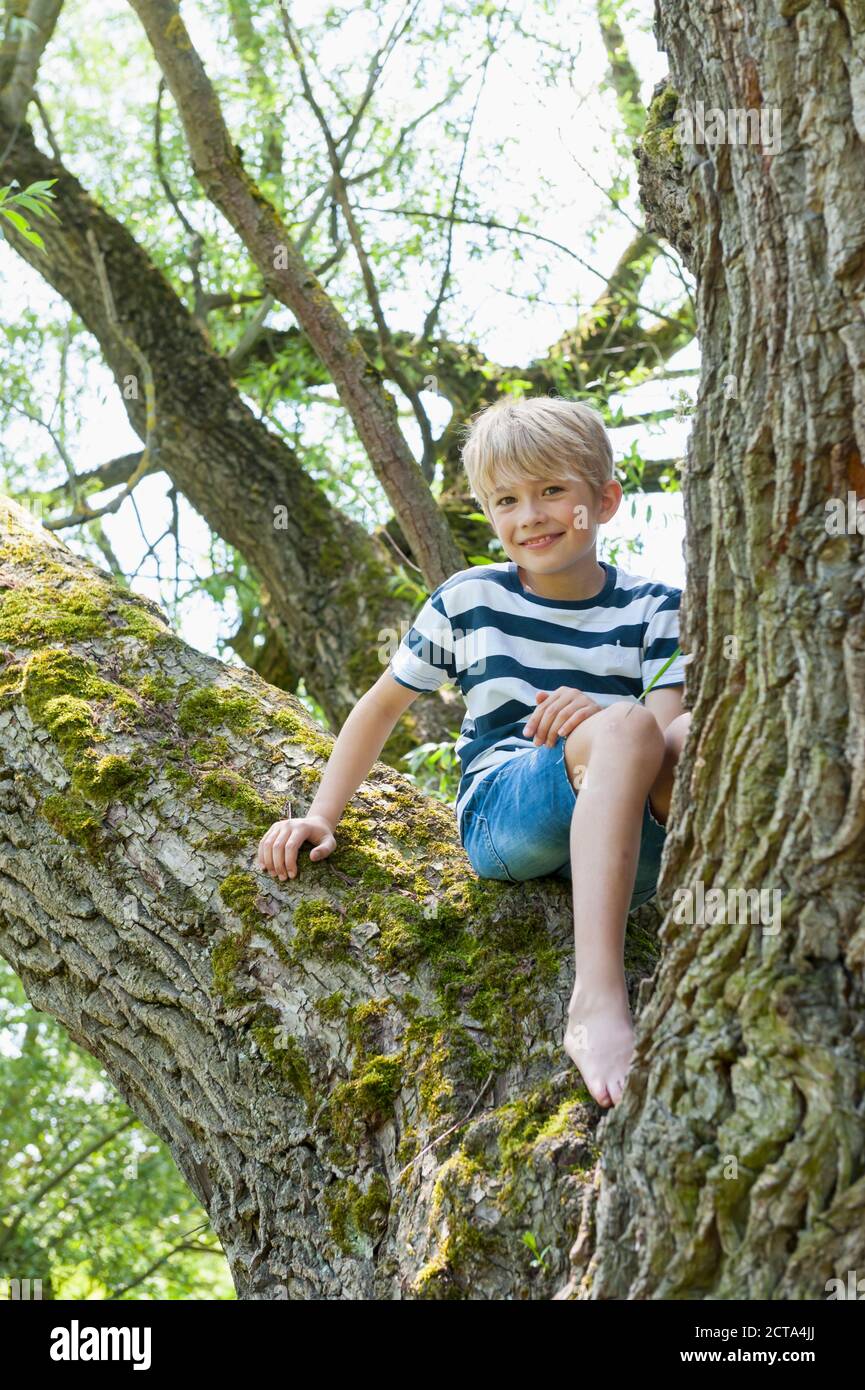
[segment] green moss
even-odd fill
[[[9,661],[5,667],[0,672],[0,692],[5,692],[13,690],[20,691],[23,666],[13,661]]]
[[[279,1028],[277,1014],[271,1009],[263,1006],[249,1029],[263,1056],[275,1067],[279,1074],[304,1101],[309,1120],[315,1111],[315,1091],[309,1066],[299,1040]]]
[[[130,602],[120,602],[117,607],[117,611],[122,620],[122,625],[116,629],[117,635],[131,635],[149,646],[166,639],[178,641],[165,622],[158,619],[143,606]]]
[[[454,1060],[452,1048],[456,1033],[451,1038],[440,1028],[435,1028],[430,1019],[417,1021],[408,1031],[408,1041],[412,1042],[419,1029],[425,1043],[416,1077],[422,1112],[432,1124],[449,1108],[453,1098],[453,1084],[445,1072],[446,1065]]]
[[[113,708],[130,713],[138,713],[138,704],[134,696],[117,684],[102,678],[93,662],[60,648],[45,648],[32,656],[25,665],[23,673],[23,695],[29,713],[35,723],[44,724],[46,720],[46,704],[60,696],[71,696],[81,700],[109,700]]]
[[[252,785],[235,772],[227,770],[207,772],[201,782],[202,793],[216,802],[243,813],[253,825],[262,826],[262,833],[276,820],[282,817],[282,804],[274,798],[265,798],[258,794]]]
[[[147,770],[127,757],[115,754],[98,757],[94,745],[106,739],[99,729],[89,700],[104,700],[125,713],[138,710],[137,701],[120,687],[101,677],[92,662],[58,648],[48,648],[34,654],[23,669],[22,691],[25,704],[34,723],[47,729],[62,751],[64,764],[71,777],[76,792],[93,800],[107,800],[116,795],[143,788],[149,777]]]
[[[331,1232],[336,1243],[343,1252],[349,1254],[364,1253],[365,1242],[362,1238],[375,1242],[383,1235],[387,1227],[390,1205],[390,1195],[386,1180],[380,1173],[374,1173],[365,1191],[352,1179],[335,1183],[324,1191],[324,1198],[330,1222]]]
[[[111,596],[109,587],[94,580],[69,579],[66,569],[57,566],[59,583],[25,584],[7,591],[0,603],[0,640],[14,646],[34,646],[53,641],[76,641],[103,635],[107,631],[106,608]]]
[[[365,1060],[349,1081],[338,1084],[332,1091],[328,1108],[331,1127],[336,1136],[346,1144],[356,1143],[358,1135],[358,1125],[379,1126],[392,1114],[395,1100],[402,1088],[404,1057],[402,1051],[389,1055],[380,1054]]]
[[[40,807],[40,813],[48,823],[66,839],[84,849],[92,860],[97,861],[104,839],[100,822],[89,805],[81,797],[71,793],[53,794],[45,798]]]
[[[47,729],[58,744],[65,749],[76,749],[89,748],[94,742],[104,739],[104,735],[99,732],[90,705],[84,700],[72,695],[59,695],[44,700],[40,706],[40,723]]]
[[[244,832],[232,830],[216,830],[199,839],[192,841],[192,847],[199,850],[222,852],[226,854],[235,854],[253,843],[257,844],[259,838],[257,832],[251,831]]]
[[[322,774],[321,769],[308,765],[302,766],[299,773],[301,782],[305,790],[313,795],[321,780]]]
[[[423,882],[414,866],[397,852],[387,847],[380,846],[375,839],[377,828],[375,821],[350,805],[344,811],[336,831],[337,848],[328,859],[332,866],[361,882],[363,887],[400,888],[411,889]]]
[[[345,1012],[344,996],[342,991],[336,991],[324,998],[315,1002],[314,1007],[324,1020],[335,1021],[341,1018]]]
[[[211,949],[211,966],[214,991],[229,1008],[249,1003],[249,997],[238,990],[236,983],[236,975],[244,959],[246,946],[250,932],[248,930],[241,933],[234,933],[223,938]]]
[[[531,1161],[534,1148],[541,1142],[572,1131],[577,1123],[580,1110],[591,1098],[583,1084],[577,1084],[573,1094],[557,1100],[550,1086],[542,1086],[527,1095],[499,1107],[495,1113],[498,1129],[498,1150],[501,1173],[513,1175],[521,1173]],[[580,1079],[575,1071],[574,1078],[576,1084]]]
[[[678,137],[676,116],[679,100],[677,92],[669,85],[650,102],[640,143],[647,155],[654,159],[670,160],[674,165],[681,167],[682,161],[682,150]]]
[[[442,1242],[434,1257],[421,1268],[411,1286],[411,1292],[420,1300],[464,1300],[471,1289],[471,1267],[474,1262],[482,1268],[493,1258],[503,1255],[498,1242],[492,1234],[483,1231],[469,1220],[457,1221]]]
[[[251,873],[236,868],[228,874],[219,887],[220,896],[226,904],[243,922],[243,931],[222,940],[211,951],[211,963],[215,990],[229,1005],[250,1001],[236,987],[236,974],[242,965],[246,964],[246,953],[253,934],[266,939],[271,944],[284,964],[291,964],[291,956],[284,943],[270,924],[270,919],[258,908],[257,901],[260,891],[257,881]]]
[[[77,764],[72,775],[73,784],[84,795],[95,800],[109,800],[117,797],[120,792],[129,793],[135,789],[142,789],[149,783],[150,775],[147,769],[135,764],[126,756],[110,754],[98,759],[92,754],[86,754]]]
[[[178,792],[184,792],[196,785],[196,779],[189,771],[182,767],[178,767],[171,763],[166,763],[162,769],[163,775],[174,785]]]
[[[271,721],[289,734],[292,742],[325,759],[329,758],[334,742],[309,725],[309,717],[303,718],[290,710],[284,709],[276,712]]]
[[[416,1126],[408,1125],[403,1132],[397,1149],[396,1158],[398,1166],[403,1169],[415,1159],[421,1150],[421,1143]]]
[[[211,761],[223,762],[231,755],[231,749],[228,739],[222,735],[218,735],[211,738],[198,741],[189,748],[188,752],[190,759],[199,764]]]
[[[390,887],[393,881],[393,875],[379,863],[373,861],[364,867],[360,865],[355,865],[362,868],[360,879],[361,886],[367,890],[378,889],[386,889]]]
[[[162,673],[158,672],[142,678],[137,688],[142,697],[154,702],[165,702],[173,699],[176,692],[176,682]]]
[[[260,890],[255,878],[251,873],[236,868],[220,883],[219,895],[229,908],[239,916],[246,926],[256,928],[262,923],[263,917],[256,903]]]
[[[377,1037],[380,1023],[386,1016],[392,1006],[392,1000],[375,998],[362,1003],[349,1010],[347,1015],[346,1026],[348,1039],[361,1059],[378,1047]]]
[[[297,960],[313,956],[331,960],[349,959],[350,925],[347,917],[341,917],[326,899],[305,899],[296,906],[293,916],[294,935],[292,945],[292,957]]]
[[[242,692],[229,690],[214,686],[197,688],[183,699],[178,712],[178,723],[185,732],[202,732],[223,724],[235,732],[245,732],[253,726],[264,722],[259,702]]]
[[[583,1105],[588,1096],[581,1086],[563,1096],[561,1076],[552,1076],[536,1090],[483,1116],[465,1135],[461,1146],[442,1162],[438,1170],[430,1206],[430,1222],[438,1236],[438,1248],[417,1276],[411,1291],[419,1298],[465,1297],[476,1284],[477,1277],[494,1261],[511,1267],[528,1259],[526,1248],[514,1228],[538,1174],[547,1175],[551,1158],[547,1146],[556,1139],[574,1140],[578,1162],[571,1162],[571,1170],[588,1174],[595,1166],[599,1154],[586,1124]],[[487,1201],[501,1210],[502,1220],[485,1223],[477,1219],[477,1186],[487,1193]],[[560,1234],[555,1213],[550,1213],[549,1224],[544,1217],[536,1236],[539,1247],[557,1244]],[[399,1156],[400,1163],[412,1161],[407,1147]]]

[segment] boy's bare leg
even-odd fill
[[[676,766],[683,748],[691,724],[691,712],[683,712],[664,729],[665,747],[664,759],[657,778],[650,790],[650,800],[653,813],[658,820],[665,824],[669,811]]]
[[[578,1067],[591,1094],[603,1107],[619,1103],[633,1050],[634,1031],[629,1008],[623,962],[627,913],[635,879],[645,802],[665,759],[666,739],[653,714],[642,706],[618,703],[585,720],[565,739],[565,760],[572,779],[579,768],[585,769],[573,815],[570,838],[575,938],[576,974],[564,1042],[565,1050]]]

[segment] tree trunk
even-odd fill
[[[681,645],[692,654],[687,687],[694,722],[677,780],[661,885],[663,956],[639,1020],[636,1058],[621,1104],[604,1125],[603,1168],[586,1204],[565,1298],[824,1299],[827,1279],[865,1266],[865,1177],[863,975],[865,960],[865,625],[861,534],[830,534],[826,503],[864,494],[865,328],[860,317],[865,245],[865,110],[862,85],[865,11],[854,5],[698,3],[660,0],[657,37],[669,55],[671,76],[642,149],[643,190],[653,221],[691,260],[698,282],[698,330],[705,366],[685,476],[687,587]],[[760,141],[674,146],[677,103],[687,111],[781,110],[781,152]],[[688,925],[674,909],[677,884],[695,893],[720,888],[724,911]],[[757,921],[733,896],[744,889],[770,893]]]
[[[595,1155],[593,1127],[597,1113],[561,1045],[572,978],[572,924],[568,886],[553,879],[519,888],[475,879],[458,841],[453,810],[419,795],[409,781],[377,762],[337,828],[338,850],[318,865],[303,857],[299,879],[280,884],[254,868],[256,842],[290,797],[296,813],[306,808],[332,745],[295,698],[189,648],[168,630],[155,604],[131,595],[4,499],[0,579],[0,950],[19,975],[33,1005],[59,1019],[76,1042],[99,1059],[135,1113],[168,1144],[181,1172],[209,1213],[243,1298],[549,1298],[567,1275],[567,1256]],[[644,926],[632,940],[628,962],[633,982],[653,962],[653,939]],[[540,1263],[521,1237],[536,1239]]]

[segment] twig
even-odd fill
[[[397,1176],[397,1183],[413,1164],[450,1134],[467,1122],[481,1100],[494,1076],[494,1072],[490,1072],[482,1088],[465,1117],[450,1127],[419,1151],[400,1172]]]
[[[78,522],[91,520],[116,511],[131,494],[139,481],[152,467],[159,450],[154,444],[156,421],[155,389],[152,370],[146,357],[137,344],[120,326],[102,254],[92,227],[88,227],[86,235],[91,251],[102,294],[109,325],[139,365],[143,379],[145,402],[145,443],[139,461],[122,492],[112,501],[97,509],[91,509],[85,500],[71,513],[63,517],[44,521],[45,529],[59,529]]]

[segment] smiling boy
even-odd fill
[[[572,879],[576,972],[563,1044],[597,1103],[618,1104],[630,1063],[634,1037],[623,967],[626,912],[655,893],[675,768],[691,718],[682,708],[683,661],[679,655],[641,702],[636,703],[677,647],[680,590],[596,560],[597,530],[617,512],[623,489],[613,477],[612,449],[600,416],[586,405],[551,396],[497,402],[472,420],[462,451],[469,482],[509,559],[460,571],[431,593],[382,676],[352,710],[338,737],[307,817],[275,822],[259,844],[259,865],[282,878],[295,876],[299,847],[310,840],[313,860],[333,852],[338,818],[406,709],[418,695],[454,680],[468,705],[456,749],[462,768],[455,809],[462,843],[478,875],[516,882],[548,874]]]

